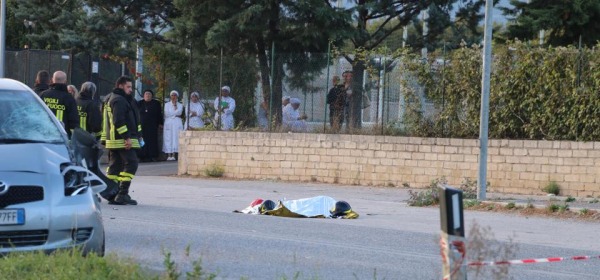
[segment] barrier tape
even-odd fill
[[[488,266],[505,265],[524,264],[541,263],[545,263],[565,261],[574,260],[572,261],[581,260],[600,259],[600,256],[575,256],[571,257],[554,257],[550,258],[528,259],[517,260],[499,261],[493,261],[475,262],[471,262],[466,265],[470,266]]]

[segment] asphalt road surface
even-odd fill
[[[194,261],[201,259],[203,269],[217,274],[217,279],[441,279],[441,258],[438,244],[440,228],[439,208],[410,207],[405,204],[409,196],[407,189],[264,181],[250,181],[181,177],[174,176],[177,162],[143,163],[132,185],[132,197],[140,202],[139,206],[114,206],[103,203],[103,212],[107,237],[107,252],[126,258],[132,258],[150,270],[163,271],[164,252],[170,252],[179,269],[189,272]],[[501,248],[506,248],[510,239],[517,248],[514,259],[576,256],[580,255],[597,256],[593,260],[519,265],[510,266],[503,279],[598,279],[600,270],[600,244],[597,237],[600,224],[595,222],[526,217],[505,214],[465,211],[465,221],[468,229],[474,222],[491,231],[500,244],[488,243],[481,250],[493,249],[494,258],[502,258]],[[357,220],[288,218],[232,213],[247,207],[254,198],[273,199],[299,199],[325,194],[339,200],[347,200],[360,216]],[[485,267],[477,274],[473,268],[468,269],[470,279],[493,279],[492,270],[502,267]],[[186,256],[186,246],[191,254]]]

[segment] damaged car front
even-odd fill
[[[0,79],[0,255],[12,252],[40,250],[50,252],[59,249],[80,247],[85,255],[91,251],[103,256],[105,248],[105,241],[101,210],[96,194],[107,188],[103,181],[87,169],[82,161],[77,160],[77,151],[71,148],[65,132],[61,124],[35,93],[22,83],[8,79]]]

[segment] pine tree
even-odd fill
[[[503,8],[504,14],[510,17],[512,21],[508,28],[507,35],[510,39],[517,38],[521,40],[528,40],[535,39],[538,35],[540,30],[544,30],[546,35],[546,42],[551,45],[558,46],[577,44],[581,35],[582,44],[589,46],[595,45],[600,39],[600,1],[596,0],[572,0],[568,1],[560,0],[533,0],[526,2],[511,0],[511,4],[514,8]]]

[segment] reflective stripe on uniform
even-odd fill
[[[57,110],[56,112],[56,116],[58,120],[62,122],[63,120],[64,115],[64,111],[62,110]]]
[[[116,175],[113,175],[107,174],[107,177],[112,180],[118,183],[120,181],[120,177]],[[108,172],[108,169],[107,170]]]
[[[121,181],[124,182],[132,181],[135,176],[134,175],[134,174],[129,173],[125,172],[121,172],[119,175]]]
[[[80,125],[81,129],[85,130],[86,132],[87,130],[87,117],[81,116],[80,117]]]
[[[126,140],[122,139],[109,140],[108,139],[104,142],[106,142],[105,147],[109,149],[124,149],[125,147],[125,141]],[[141,148],[138,139],[131,139],[131,148]]]
[[[124,125],[122,126],[118,128],[117,127],[117,131],[119,134],[123,134],[128,131],[127,126],[128,125]]]

